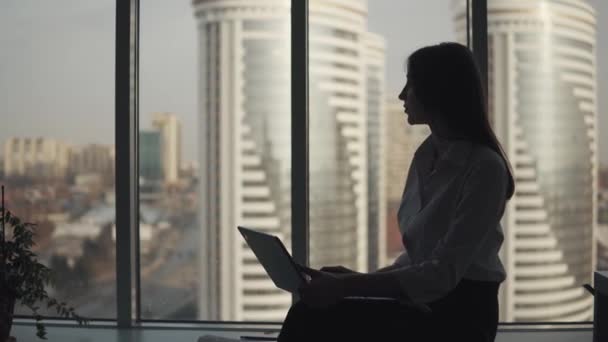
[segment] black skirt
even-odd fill
[[[352,300],[344,300],[331,307],[323,309],[311,308],[300,302],[293,305],[288,313],[278,338],[278,342],[315,341],[397,341],[412,342],[423,341],[427,342],[438,341],[492,342],[495,338],[498,322],[498,295],[499,283],[467,280],[463,279],[454,290],[444,297],[428,304],[433,313],[428,314],[411,307],[400,305],[395,302],[387,302]]]

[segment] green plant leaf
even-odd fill
[[[45,326],[41,323],[36,323],[37,334],[36,332],[36,334],[38,338],[46,340],[47,339],[47,335]]]
[[[39,262],[36,254],[30,249],[35,245],[34,238],[37,224],[23,221],[7,210],[0,220],[8,223],[7,232],[12,232],[12,238],[5,239],[4,248],[6,264],[6,283],[9,290],[15,294],[17,302],[31,310],[36,320],[36,335],[42,339],[46,339],[46,329],[42,322],[43,318],[38,312],[41,306],[36,304],[46,305],[47,310],[54,306],[57,314],[67,318],[74,318],[80,325],[89,323],[85,318],[78,316],[73,308],[67,306],[66,302],[59,303],[55,298],[51,298],[46,291],[45,285],[50,285],[53,275],[52,269]]]

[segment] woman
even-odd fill
[[[514,194],[514,181],[507,158],[490,125],[480,73],[472,54],[467,47],[456,43],[443,43],[419,49],[408,58],[406,85],[398,98],[403,101],[408,124],[428,124],[432,133],[417,149],[410,168],[397,217],[406,252],[390,266],[372,273],[361,274],[342,267],[326,267],[318,271],[305,267],[301,268],[312,280],[300,290],[301,300],[289,310],[278,341],[347,341],[360,340],[383,341],[454,341],[485,342],[494,340],[498,322],[498,289],[506,274],[498,254],[504,237],[500,223],[506,203]],[[395,299],[382,301],[351,297],[380,297]],[[432,312],[420,310],[420,304],[426,304]]]

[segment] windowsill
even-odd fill
[[[206,335],[214,335],[238,340],[241,335],[272,336],[278,332],[279,325],[275,324],[263,325],[259,324],[183,323],[143,323],[139,326],[128,329],[118,329],[115,323],[107,322],[92,322],[86,327],[76,326],[72,322],[58,321],[49,321],[46,323],[48,341],[77,342],[129,342],[133,341],[144,342],[187,341],[196,342],[199,337]],[[537,326],[523,325],[513,325],[501,326],[495,342],[581,342],[592,341],[592,326],[588,324],[577,324],[569,326],[557,326],[541,325]],[[12,335],[16,337],[18,342],[25,341],[36,341],[35,328],[31,320],[20,319],[14,323]]]

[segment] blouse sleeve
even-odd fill
[[[447,232],[434,248],[430,258],[423,262],[397,269],[393,272],[398,279],[403,293],[413,301],[419,303],[426,303],[442,297],[455,287],[461,279],[474,258],[481,244],[491,230],[498,225],[503,213],[506,202],[506,190],[507,184],[506,167],[502,160],[497,158],[483,160],[473,167],[465,179],[463,189],[460,195]]]
[[[393,264],[393,265],[401,267],[409,266],[411,265],[411,261],[407,252],[408,251],[404,251],[397,257]]]

